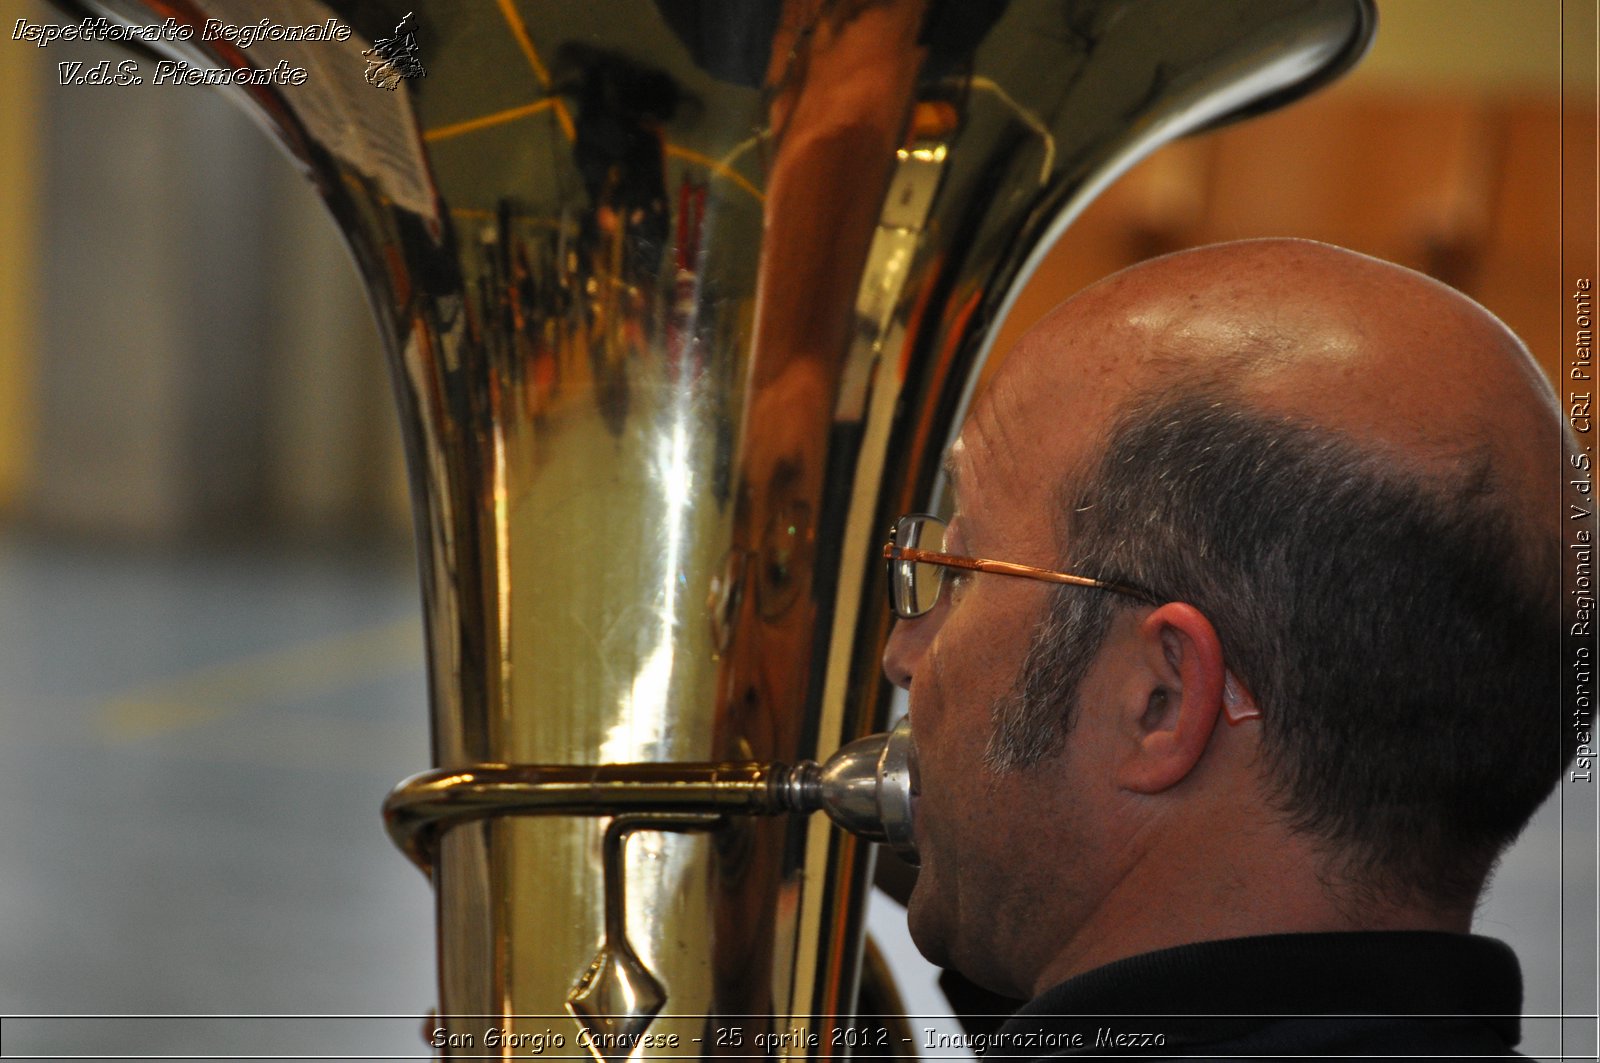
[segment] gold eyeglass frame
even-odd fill
[[[926,609],[909,615],[899,608],[894,588],[899,581],[893,570],[897,562],[908,562],[998,574],[1103,590],[1129,597],[1150,605],[1160,605],[1158,598],[1148,591],[1129,585],[1011,562],[949,554],[897,545],[898,531],[907,520],[934,521],[942,527],[948,527],[948,522],[929,514],[906,514],[896,520],[889,530],[889,539],[883,548],[883,556],[888,566],[888,596],[891,608],[897,617],[908,620],[923,616],[937,605],[939,593],[935,593],[933,602]],[[940,591],[944,585],[941,576]]]

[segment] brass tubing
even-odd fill
[[[396,786],[385,800],[383,811],[386,829],[392,841],[425,872],[431,873],[437,839],[449,826],[494,816],[515,815],[617,816],[634,813],[707,813],[770,815],[806,810],[805,794],[814,790],[815,763],[804,762],[794,767],[770,763],[643,763],[596,765],[527,765],[481,764],[463,768],[430,770],[414,775]]]

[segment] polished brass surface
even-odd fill
[[[878,660],[888,624],[876,535],[896,514],[925,508],[940,450],[1012,284],[1106,181],[1165,140],[1297,95],[1358,56],[1372,27],[1364,0],[1021,0],[1000,4],[804,0],[577,2],[82,0],[82,7],[138,21],[311,24],[335,17],[355,29],[349,41],[156,42],[164,52],[217,68],[305,68],[306,80],[233,89],[294,155],[324,195],[359,261],[391,359],[412,476],[426,624],[435,765],[447,773],[494,765],[701,764],[816,760],[887,722]],[[679,1050],[640,1047],[634,1056],[714,1054],[734,1038],[800,1028],[820,1034],[808,1056],[842,1053],[827,1031],[852,1009],[870,851],[820,817],[724,816],[716,830],[656,829],[608,837],[604,815],[471,818],[441,833],[433,866],[439,926],[440,1018],[461,1054],[485,1054],[484,1030],[556,1027],[578,1044],[574,985],[599,986],[626,1029],[679,1038]],[[387,91],[367,83],[363,54],[409,12],[424,76]],[[592,966],[606,951],[606,867],[612,867],[626,944],[603,984]]]
[[[834,752],[823,765],[807,760],[795,765],[654,763],[593,765],[478,765],[421,772],[398,785],[384,802],[384,822],[395,845],[431,875],[441,834],[454,826],[496,816],[637,816],[643,814],[699,814],[706,823],[728,815],[772,815],[824,811],[833,822],[860,837],[892,844],[907,861],[916,861],[911,816],[915,766],[908,719],[903,717],[889,732],[859,738]]]
[[[716,815],[676,815],[651,813],[613,815],[606,829],[603,845],[604,885],[604,932],[599,950],[566,999],[566,1007],[588,1034],[586,1045],[595,1056],[607,1060],[624,1060],[638,1048],[655,1016],[667,1002],[666,989],[639,959],[628,938],[627,922],[625,846],[630,835],[647,831],[682,832],[713,829],[720,824]]]
[[[431,874],[440,835],[452,826],[496,816],[524,815],[612,816],[644,812],[771,815],[800,810],[798,787],[790,786],[791,770],[780,765],[688,764],[649,763],[621,765],[480,765],[458,769],[438,769],[413,776],[395,788],[384,806],[385,822],[393,842],[414,862]]]

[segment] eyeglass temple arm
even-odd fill
[[[884,545],[883,556],[888,561],[902,560],[1035,579],[1049,582],[1103,589],[1135,598],[1150,604],[1157,604],[1153,595],[1140,589],[1117,583],[1014,563],[981,558],[967,557],[898,546],[891,542]]]

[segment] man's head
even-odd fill
[[[912,725],[922,765],[917,834],[925,865],[910,907],[913,933],[927,952],[993,987],[1023,993],[1118,956],[1193,940],[1278,931],[1405,927],[1465,929],[1484,875],[1561,773],[1558,648],[1562,427],[1553,396],[1516,338],[1460,294],[1407,270],[1322,245],[1279,240],[1216,246],[1159,259],[1116,275],[1062,305],[1024,339],[976,407],[950,457],[958,504],[945,551],[1053,568],[1153,589],[1160,607],[1097,591],[983,574],[953,580],[928,616],[898,624],[884,662],[892,680],[911,686]]]

